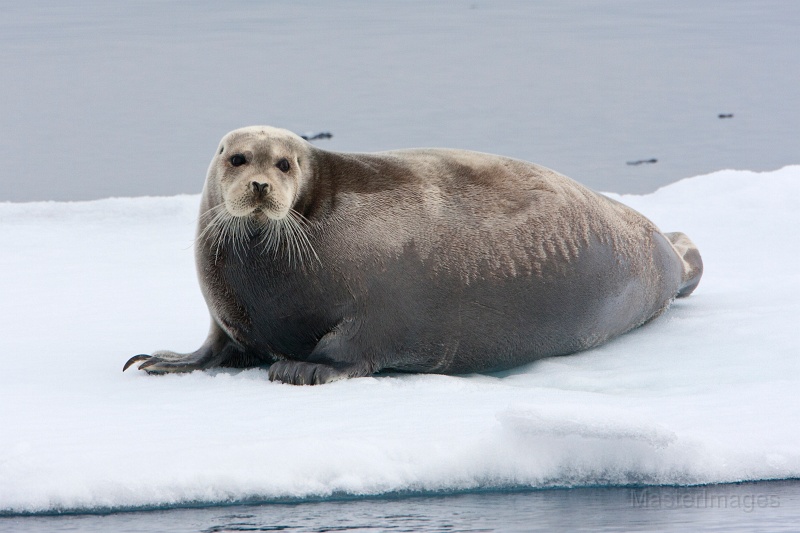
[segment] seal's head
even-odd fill
[[[312,175],[312,148],[305,140],[286,130],[263,126],[254,126],[235,130],[224,136],[210,165],[202,199],[198,229],[199,255],[208,254],[216,262],[225,250],[232,250],[238,258],[249,250],[275,258],[286,256],[289,265],[301,265],[316,254],[307,234],[307,220],[294,208],[304,192],[308,192]]]
[[[283,129],[261,126],[255,126],[235,130],[227,134],[222,140],[210,167],[206,187],[216,188],[211,193],[220,204],[224,204],[226,210],[232,217],[246,217],[265,222],[267,218],[273,220],[282,220],[288,216],[304,184],[304,169],[308,162],[309,148],[307,143],[297,135]]]

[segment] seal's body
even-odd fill
[[[453,150],[426,149],[364,154],[343,154],[319,150],[286,130],[254,126],[226,134],[210,167],[203,194],[196,252],[199,280],[213,319],[207,343],[191,355],[162,352],[132,357],[126,365],[145,360],[139,368],[155,373],[188,371],[215,366],[251,366],[271,363],[270,379],[297,384],[321,383],[388,370],[439,373],[466,373],[505,369],[548,356],[567,354],[596,346],[661,314],[674,298],[691,294],[703,273],[698,251],[683,233],[663,234],[644,216],[561,175],[534,164],[493,155]]]

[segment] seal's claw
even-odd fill
[[[183,362],[178,362],[167,360],[159,354],[153,355],[140,354],[129,359],[123,367],[123,372],[135,363],[143,361],[138,367],[138,370],[144,370],[152,374],[160,374],[168,372],[188,372],[198,368],[194,364]]]
[[[150,357],[142,363],[138,368],[139,370],[143,370],[160,362],[161,362],[161,360],[155,357]]]
[[[152,358],[152,356],[145,354],[140,354],[130,358],[123,367],[123,372],[127,370],[131,366],[135,363],[139,361],[145,361]],[[141,365],[139,368],[141,369]]]

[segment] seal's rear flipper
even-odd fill
[[[664,235],[670,242],[683,262],[683,270],[682,283],[677,296],[679,298],[685,297],[690,295],[698,285],[703,273],[703,264],[702,259],[697,248],[691,240],[684,234],[680,232],[664,233]]]

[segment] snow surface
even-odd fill
[[[268,382],[266,370],[215,371],[160,377],[120,369],[128,356],[161,348],[190,352],[204,340],[209,318],[194,276],[192,243],[198,196],[116,199],[79,203],[0,204],[0,359],[0,511],[25,512],[142,507],[254,500],[498,488],[628,484],[683,484],[800,477],[800,350],[796,341],[800,311],[799,236],[800,165],[771,172],[724,171],[684,180],[645,196],[614,196],[651,217],[664,231],[685,231],[701,249],[707,270],[695,295],[679,301],[661,319],[601,347],[578,355],[548,359],[503,374],[462,376],[394,375],[356,379],[317,387],[297,387]]]

